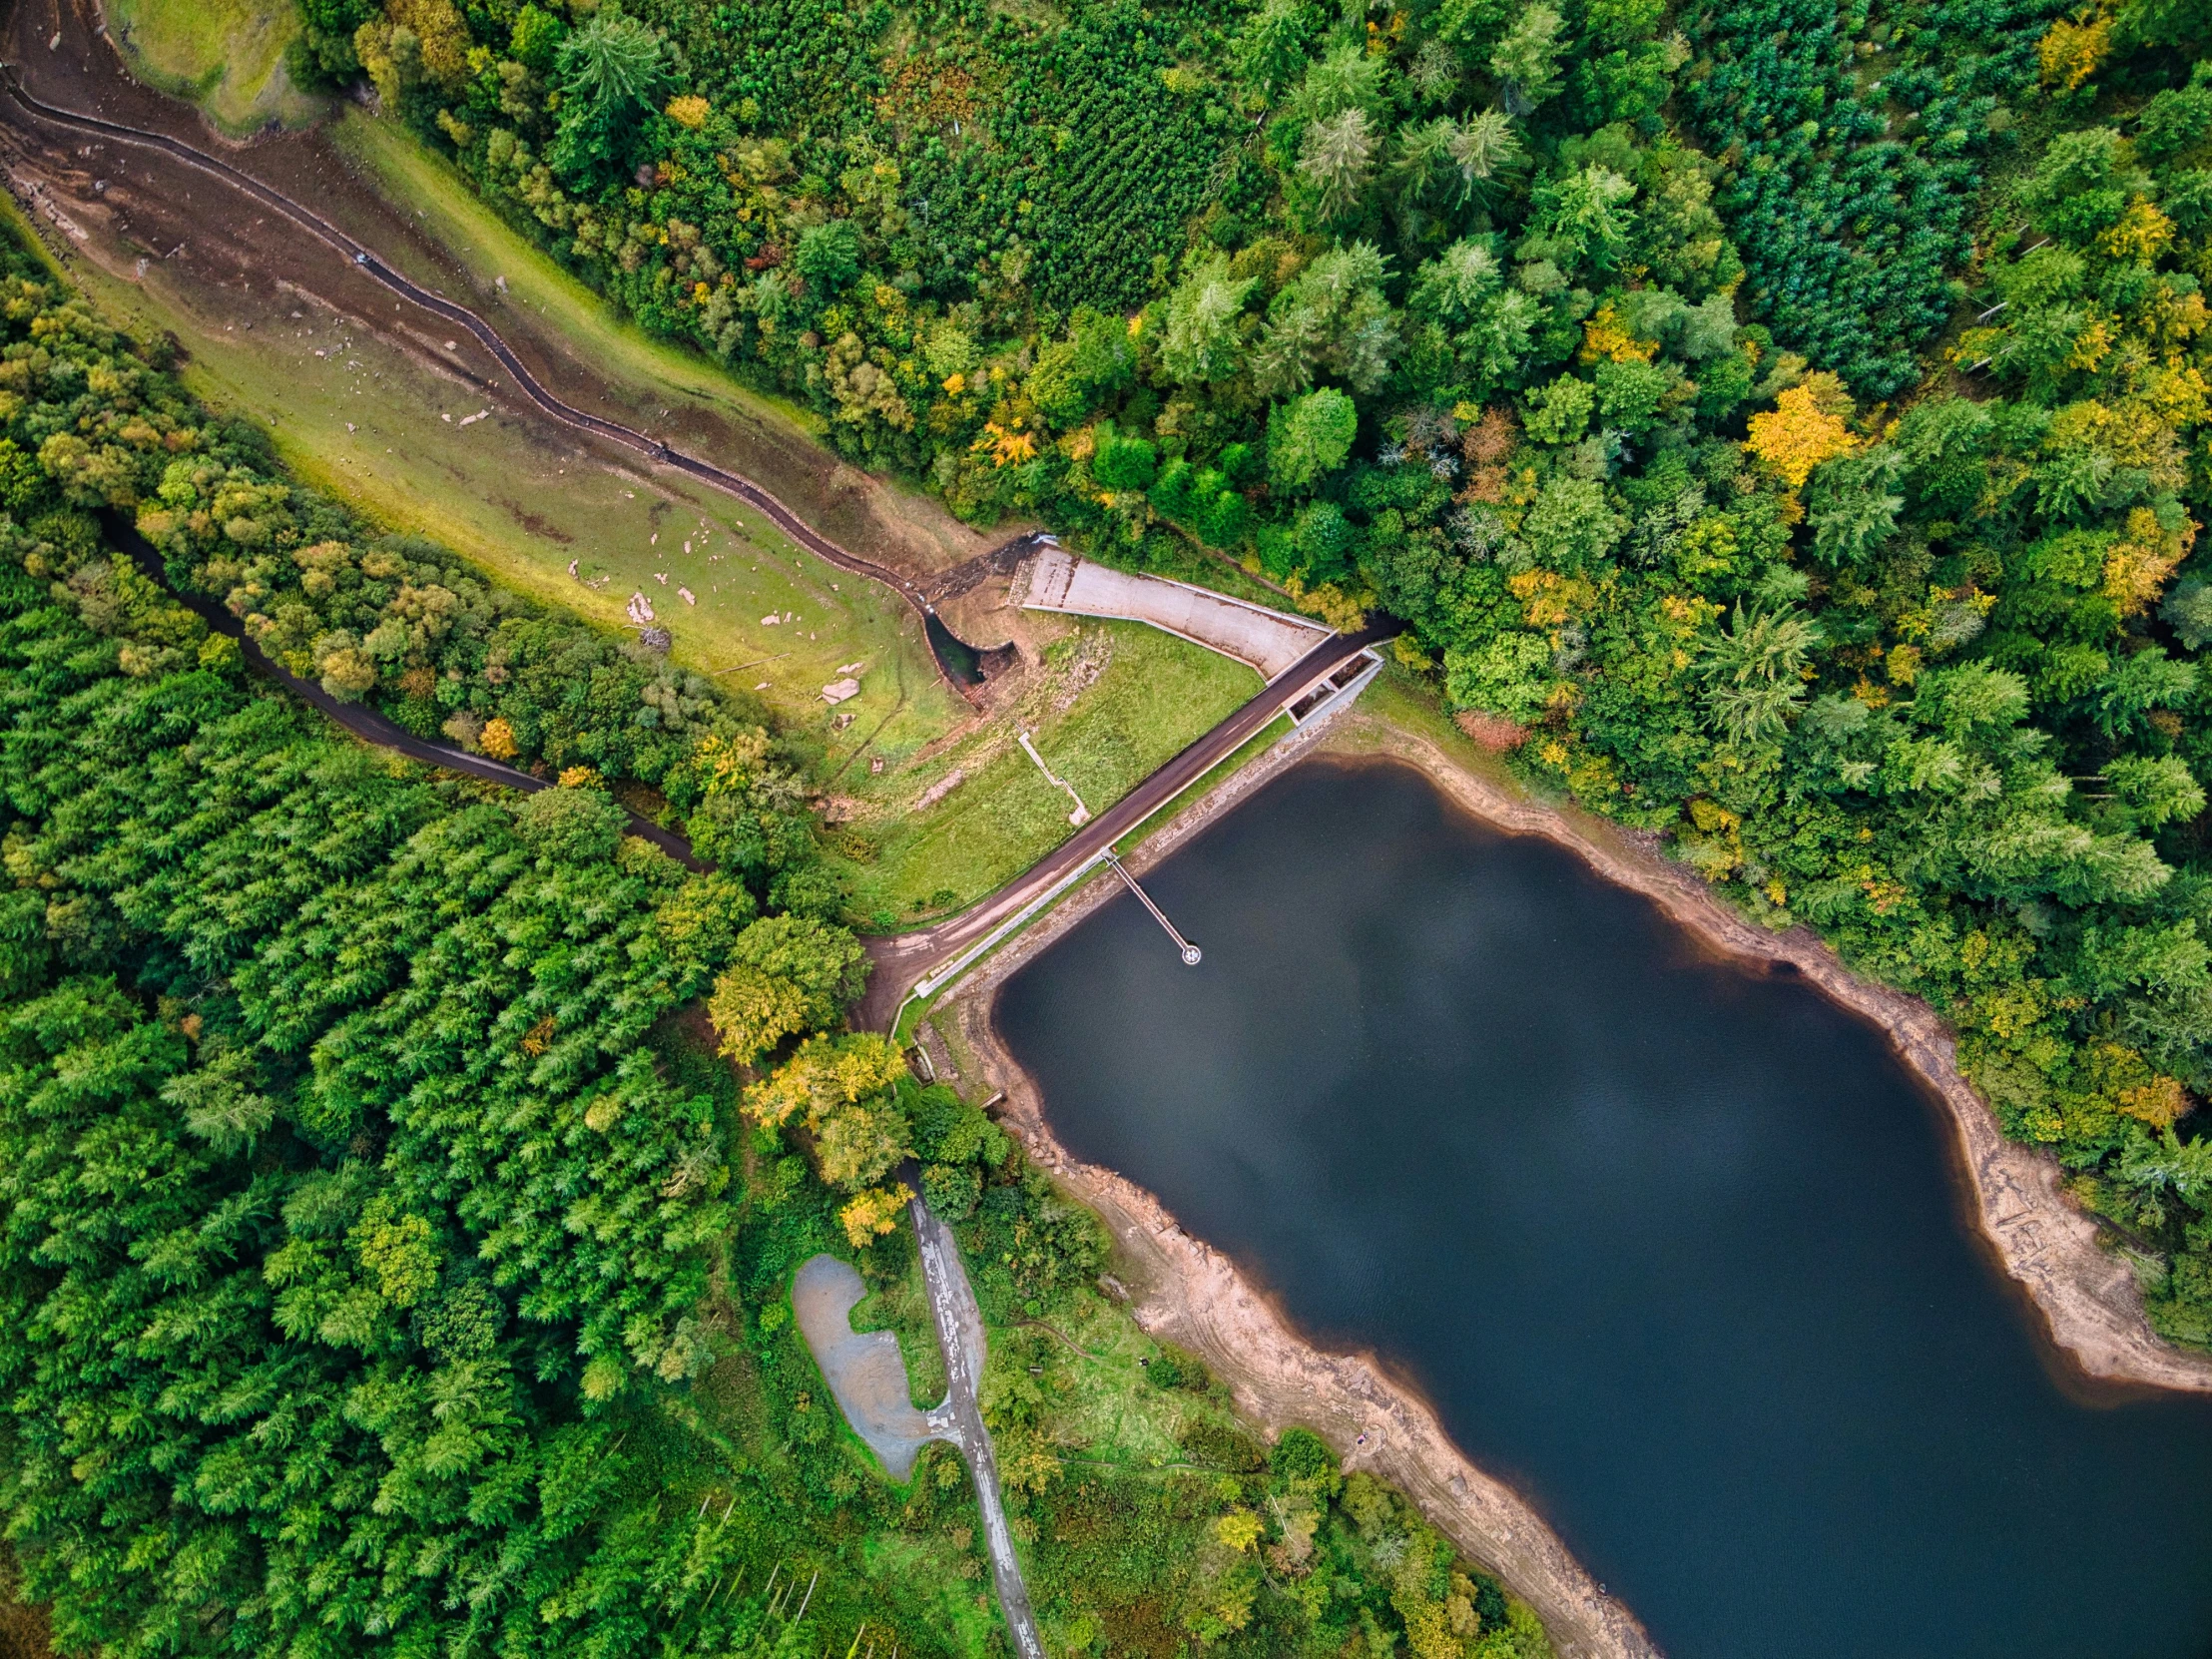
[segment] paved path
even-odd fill
[[[948,1227],[916,1196],[909,1205],[926,1286],[947,1369],[948,1390],[946,1403],[930,1414],[967,1458],[976,1491],[998,1597],[1018,1654],[1024,1659],[1046,1659],[1004,1509],[990,1436],[981,1418],[978,1396],[986,1356],[984,1325],[956,1244]],[[918,1189],[918,1173],[909,1171],[909,1185]]]
[[[1339,672],[1364,651],[1400,631],[1394,622],[1382,621],[1351,635],[1329,635],[1240,709],[1158,769],[1118,803],[1098,815],[1031,868],[972,908],[934,927],[867,940],[872,967],[868,991],[852,1017],[855,1027],[888,1031],[908,993],[923,979],[944,968],[1073,876],[1261,732],[1321,680]]]
[[[301,227],[391,291],[472,334],[503,367],[532,404],[559,423],[621,443],[660,464],[694,477],[759,510],[792,540],[838,569],[879,582],[897,593],[919,616],[933,614],[933,606],[921,583],[852,553],[818,532],[770,492],[752,480],[674,448],[644,432],[579,409],[556,396],[525,365],[493,327],[473,310],[422,286],[390,268],[370,249],[324,218],[242,170],[173,136],[46,104],[24,89],[12,66],[6,66],[6,91],[27,113],[49,124],[157,150],[224,182]],[[987,569],[1036,545],[1038,532],[1022,535],[948,574],[970,576],[970,566]],[[971,692],[938,661],[939,675],[965,699]]]

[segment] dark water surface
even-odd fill
[[[937,661],[947,675],[961,685],[972,686],[981,684],[985,677],[982,671],[980,652],[954,635],[932,608],[924,613],[924,629],[926,640]]]
[[[2200,1659],[2212,1651],[2212,1401],[2167,1397],[2089,1407],[2055,1387],[2019,1306],[1966,1236],[1938,1118],[1877,1034],[1803,985],[1701,960],[1657,910],[1543,841],[1500,836],[1455,814],[1415,773],[1313,762],[1277,782],[1146,880],[1206,959],[1188,970],[1133,900],[1120,897],[1007,984],[999,1009],[1004,1036],[1042,1084],[1049,1118],[1072,1151],[1151,1187],[1186,1226],[1253,1269],[1310,1335],[1374,1349],[1420,1382],[1469,1456],[1519,1486],[1675,1659],[1866,1656],[1870,1659]]]

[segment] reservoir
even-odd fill
[[[997,1020],[1069,1150],[1152,1189],[1190,1232],[1229,1253],[1323,1346],[1371,1350],[1423,1392],[1469,1457],[1522,1491],[1674,1658],[2202,1659],[2212,1652],[2212,1399],[2097,1396],[2060,1384],[2027,1311],[1967,1233],[1944,1121],[1875,1031],[1795,979],[1711,960],[1654,907],[1543,840],[1499,835],[1457,813],[1417,773],[1387,764],[1313,761],[1276,781],[1145,878],[1162,907],[1205,952],[1189,969],[1133,899],[1116,897],[1004,986]]]

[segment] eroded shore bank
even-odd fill
[[[1114,1237],[1139,1327],[1201,1356],[1230,1388],[1240,1409],[1272,1433],[1297,1424],[1318,1430],[1345,1456],[1347,1467],[1367,1469],[1399,1488],[1472,1559],[1496,1573],[1541,1616],[1560,1659],[1655,1659],[1659,1651],[1628,1608],[1604,1593],[1542,1518],[1512,1489],[1481,1471],[1452,1443],[1429,1404],[1370,1355],[1331,1355],[1312,1346],[1225,1255],[1187,1233],[1153,1195],[1113,1171],[1073,1158],[1047,1121],[1039,1087],[999,1041],[992,1021],[997,989],[1009,975],[1123,889],[1110,873],[1095,876],[968,979],[932,1018],[1004,1099],[1004,1121],[1022,1137],[1026,1152],[1101,1216]],[[1361,753],[1373,748],[1373,723],[1343,715],[1325,732],[1307,734],[1252,761],[1177,816],[1125,862],[1140,871],[1154,867],[1193,835],[1286,769],[1317,753]]]
[[[1273,1430],[1295,1423],[1318,1428],[1350,1458],[1400,1486],[1473,1557],[1499,1573],[1541,1613],[1561,1654],[1645,1654],[1657,1651],[1629,1610],[1605,1595],[1519,1495],[1478,1471],[1452,1443],[1423,1399],[1370,1357],[1326,1354],[1302,1339],[1281,1311],[1221,1254],[1187,1234],[1153,1196],[1112,1171],[1075,1160],[1054,1135],[1037,1088],[997,1039],[992,1021],[997,989],[1023,963],[1052,944],[1119,887],[1095,881],[980,971],[936,1017],[1007,1100],[1008,1117],[1034,1155],[1107,1220],[1133,1277],[1137,1319],[1149,1331],[1200,1353],[1232,1388],[1241,1407]],[[1461,809],[1498,831],[1542,835],[1572,850],[1602,877],[1652,898],[1703,947],[1747,963],[1785,964],[1883,1032],[1956,1125],[1957,1173],[1979,1236],[2036,1308],[2056,1369],[2110,1383],[2212,1390],[2212,1360],[2166,1348],[2148,1329],[2127,1263],[2099,1246],[2098,1227],[2065,1199],[2054,1159],[2004,1140],[1987,1109],[1957,1072],[1949,1032],[1927,1004],[1856,978],[1807,930],[1777,935],[1742,920],[1648,841],[1584,814],[1528,799],[1500,769],[1402,723],[1357,709],[1290,751],[1271,752],[1182,813],[1129,862],[1149,868],[1285,768],[1314,753],[1386,758],[1413,766]]]
[[[1501,773],[1489,776],[1457,761],[1432,739],[1387,722],[1358,717],[1331,740],[1333,749],[1399,760],[1415,767],[1461,809],[1495,830],[1542,836],[1577,853],[1603,878],[1647,896],[1700,942],[1729,958],[1785,966],[1806,978],[1837,1004],[1872,1022],[1945,1110],[1977,1237],[2036,1310],[2044,1335],[2081,1377],[2094,1382],[2212,1392],[2212,1357],[2173,1349],[2150,1329],[2134,1274],[2125,1259],[2104,1247],[2098,1225],[2065,1196],[2054,1156],[2006,1139],[1988,1107],[1958,1071],[1954,1038],[1939,1015],[1923,1000],[1859,977],[1809,927],[1776,933],[1745,920],[1725,905],[1693,870],[1664,856],[1654,844],[1584,812],[1528,799]]]

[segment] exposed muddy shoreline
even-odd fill
[[[1540,1614],[1561,1659],[1654,1659],[1659,1650],[1626,1607],[1605,1594],[1544,1521],[1517,1493],[1477,1468],[1452,1442],[1427,1402],[1373,1355],[1328,1355],[1307,1342],[1269,1298],[1223,1254],[1187,1233],[1153,1195],[1114,1172],[1076,1159],[1059,1143],[1046,1118],[1040,1090],[999,1041],[992,1021],[997,989],[1010,974],[1123,889],[1110,872],[1101,872],[975,972],[933,1016],[1004,1098],[1004,1121],[1022,1137],[1026,1152],[1101,1216],[1114,1236],[1140,1328],[1198,1354],[1229,1386],[1240,1409],[1273,1433],[1297,1424],[1318,1430],[1344,1455],[1347,1467],[1367,1468],[1399,1488],[1472,1559],[1495,1572]],[[1372,747],[1371,725],[1353,713],[1256,759],[1179,814],[1124,861],[1139,872],[1154,867],[1194,834],[1288,768],[1316,753],[1357,752]]]
[[[1943,1109],[1956,1134],[1950,1141],[1976,1236],[2035,1309],[2044,1335],[2084,1382],[2212,1392],[2212,1357],[2169,1347],[2149,1328],[2132,1270],[2123,1258],[2104,1247],[2100,1227],[2064,1196],[2054,1156],[2005,1139],[1989,1108],[1957,1070],[1954,1036],[1926,1002],[1855,975],[1808,927],[1777,934],[1747,921],[1723,904],[1694,871],[1662,855],[1651,843],[1589,814],[1530,800],[1501,777],[1487,777],[1457,762],[1431,740],[1356,715],[1332,746],[1412,764],[1461,809],[1495,830],[1541,835],[1577,853],[1603,878],[1647,896],[1704,945],[1728,959],[1799,973],[1837,1004],[1871,1022]]]
[[[1000,1043],[992,1020],[998,986],[1120,889],[1096,878],[979,970],[936,1015],[1006,1099],[1006,1116],[1035,1157],[1107,1221],[1132,1275],[1136,1317],[1146,1330],[1200,1353],[1232,1388],[1240,1407],[1273,1431],[1297,1423],[1321,1430],[1356,1465],[1395,1482],[1472,1557],[1496,1571],[1543,1616],[1561,1655],[1646,1655],[1658,1651],[1629,1610],[1603,1593],[1540,1517],[1515,1492],[1478,1470],[1448,1438],[1427,1402],[1373,1356],[1325,1354],[1303,1339],[1271,1299],[1219,1251],[1188,1235],[1155,1197],[1114,1172],[1072,1158],[1053,1133],[1037,1086]],[[1777,935],[1743,920],[1715,898],[1698,876],[1634,834],[1574,810],[1531,800],[1507,779],[1456,759],[1432,739],[1354,709],[1322,732],[1259,759],[1178,816],[1127,862],[1148,869],[1286,768],[1313,754],[1384,758],[1415,767],[1456,806],[1498,831],[1541,835],[1577,853],[1600,876],[1651,898],[1704,948],[1744,966],[1802,974],[1839,1005],[1878,1026],[1956,1131],[1946,1138],[1974,1233],[2033,1309],[2061,1382],[2212,1391],[2212,1359],[2168,1348],[2150,1330],[2127,1262],[2102,1247],[2097,1226],[2064,1198],[2054,1158],[2005,1140],[1988,1109],[1957,1072],[1952,1036],[1928,1004],[1856,977],[1806,928]]]

